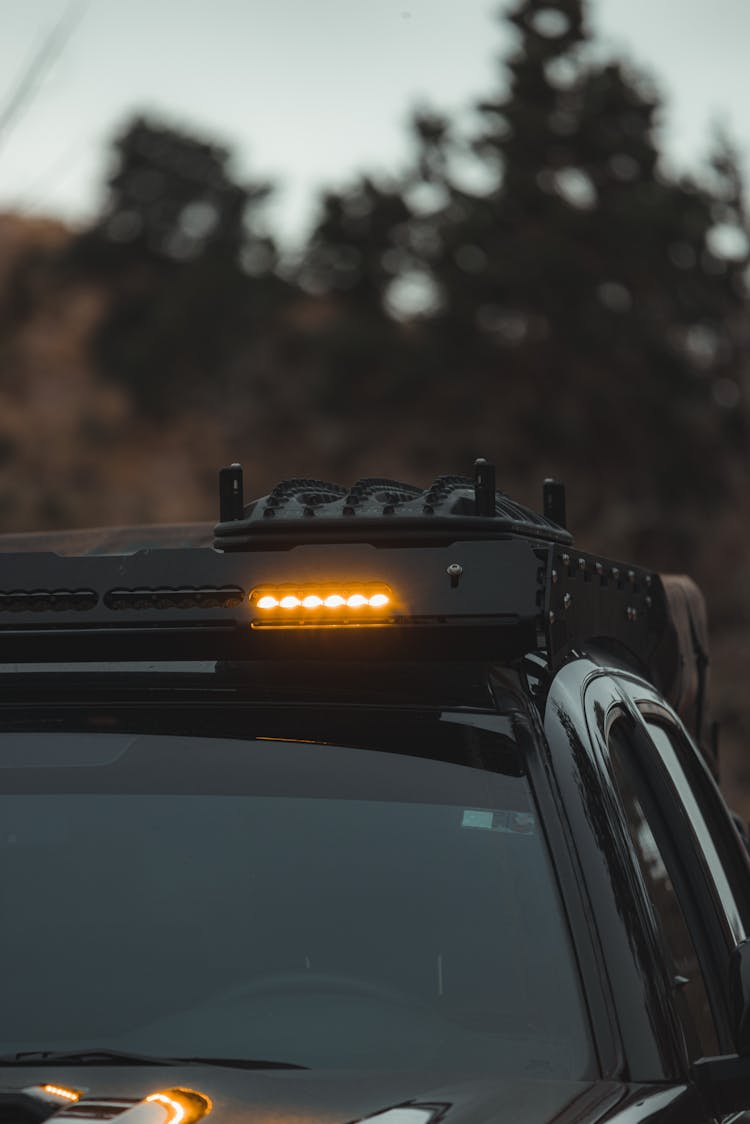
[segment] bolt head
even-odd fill
[[[463,573],[463,568],[460,564],[456,563],[452,563],[447,567],[447,571],[448,576],[452,577],[460,577]]]

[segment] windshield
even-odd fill
[[[399,1069],[445,1067],[474,1073],[580,1077],[590,1069],[590,1051],[572,955],[537,816],[516,750],[508,737],[453,722],[425,719],[422,724],[393,722],[387,752],[319,740],[295,741],[260,734],[248,739],[155,734],[27,731],[0,734],[0,959],[3,969],[0,1052],[108,1048],[166,1055],[273,1059],[316,1068]],[[414,753],[394,752],[409,730]],[[441,760],[425,757],[432,739]],[[385,742],[387,722],[376,732]]]

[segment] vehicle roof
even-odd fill
[[[142,550],[172,548],[209,547],[213,544],[214,524],[209,521],[183,524],[155,524],[0,534],[0,553],[49,552],[65,556],[82,556],[112,554],[131,554]]]
[[[594,644],[606,644],[659,688],[684,716],[698,714],[695,731],[700,741],[705,717],[705,611],[699,590],[687,579],[674,579],[577,550],[565,525],[565,491],[555,481],[545,481],[542,516],[495,490],[495,468],[480,458],[471,477],[441,476],[427,489],[382,478],[366,478],[349,487],[306,478],[282,481],[268,495],[245,504],[242,468],[236,464],[220,471],[218,524],[202,523],[101,528],[0,536],[0,660],[8,663],[149,660],[294,661],[381,660],[514,662],[533,651],[543,653],[552,672]],[[377,585],[382,612],[340,610],[351,595],[362,604]],[[329,599],[338,611],[326,612]]]

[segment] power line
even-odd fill
[[[0,108],[0,147],[12,128],[19,120],[32,103],[40,88],[46,74],[62,52],[80,23],[91,0],[72,0],[59,20],[44,37],[12,90],[4,106]]]

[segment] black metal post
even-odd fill
[[[228,467],[222,468],[219,473],[220,522],[236,521],[243,518],[244,508],[243,471],[241,464],[234,463]]]
[[[474,468],[475,511],[478,516],[492,517],[496,516],[496,499],[495,466],[482,458],[475,460]]]

